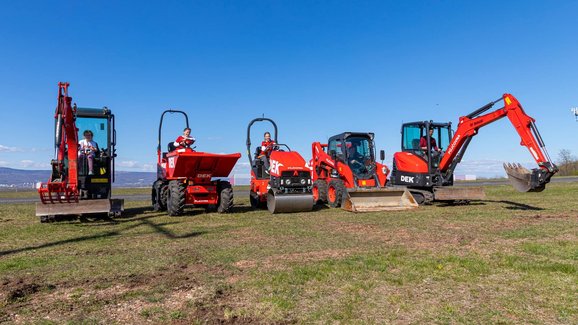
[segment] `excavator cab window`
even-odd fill
[[[414,124],[404,125],[403,130],[402,151],[408,151],[413,152],[419,154],[421,153],[420,144],[420,140],[422,136],[425,136],[424,125]]]
[[[109,125],[107,117],[83,117],[77,116],[76,123],[78,130],[78,141],[84,139],[83,131],[90,130],[93,134],[92,140],[97,143],[99,150],[95,155],[94,164],[95,162],[94,170],[97,175],[101,174],[101,170],[106,171],[108,168],[108,162],[105,157],[111,156],[108,151],[110,142]],[[79,160],[79,167],[78,171],[79,175],[83,176],[88,174],[88,163],[86,159]]]

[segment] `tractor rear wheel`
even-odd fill
[[[343,200],[343,196],[346,195],[346,190],[343,181],[339,180],[331,180],[327,188],[327,198],[329,205],[333,208],[337,208],[341,207]]]
[[[226,213],[230,211],[233,206],[233,191],[230,183],[226,181],[221,181],[218,185],[219,201],[217,207],[217,213]]]
[[[184,209],[186,198],[186,185],[178,181],[174,180],[169,182],[168,189],[167,211],[170,216],[177,216],[182,214]]]
[[[168,194],[167,189],[167,185],[160,180],[158,180],[153,183],[151,198],[152,200],[153,211],[165,211],[167,208],[167,196]]]
[[[315,204],[320,203],[322,204],[327,203],[327,193],[328,187],[326,181],[319,179],[313,183],[312,192]]]

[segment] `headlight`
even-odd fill
[[[301,179],[301,181],[300,181],[302,185],[305,185],[306,183],[306,179]]]
[[[383,166],[382,168],[382,172],[383,174],[387,174],[388,170],[387,167]]]
[[[291,184],[291,180],[290,179],[286,179],[285,182],[286,185],[290,185]]]

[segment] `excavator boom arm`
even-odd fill
[[[453,171],[463,156],[467,147],[473,136],[477,134],[479,129],[500,119],[507,117],[520,136],[521,140],[521,145],[527,147],[540,169],[533,171],[530,177],[515,175],[534,183],[528,185],[530,190],[543,187],[558,170],[557,166],[552,162],[548,154],[543,141],[537,129],[534,119],[526,114],[518,100],[512,94],[504,94],[501,98],[488,104],[466,116],[461,117],[459,121],[458,127],[440,163],[439,168],[441,172],[453,174]],[[505,167],[508,174],[511,178],[513,173],[520,173],[524,174],[531,173],[519,165],[510,165]],[[492,112],[483,115],[479,115],[493,107],[494,104],[503,100],[505,106]],[[533,176],[536,180],[530,180]]]

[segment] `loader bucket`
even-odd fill
[[[553,173],[550,173],[541,169],[537,169],[529,170],[518,163],[508,164],[504,163],[504,168],[510,182],[514,188],[520,192],[540,192],[544,190],[547,182],[548,184]]]
[[[418,205],[411,193],[407,190],[391,189],[355,189],[348,192],[342,204],[342,208],[348,211],[355,212],[365,212],[380,211],[401,210],[410,209],[418,207]]]
[[[74,215],[82,215],[106,213],[110,215],[119,215],[124,209],[124,199],[94,199],[92,200],[81,200],[77,202],[68,202],[48,204],[44,204],[40,202],[36,202],[36,216],[40,217],[51,216]]]
[[[267,205],[269,212],[274,213],[272,214],[279,213],[302,212],[310,211],[313,209],[314,203],[313,195],[311,193],[289,194],[275,194],[269,191],[267,199]]]

